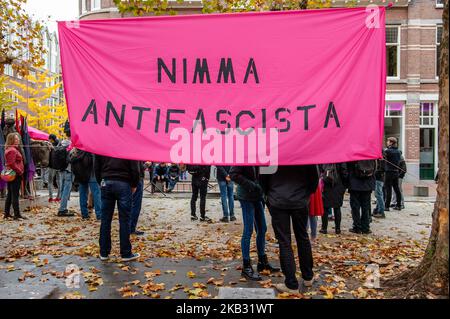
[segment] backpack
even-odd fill
[[[323,166],[323,172],[322,176],[323,182],[327,185],[334,186],[338,179],[338,175],[336,165],[334,164],[326,164],[324,165]]]
[[[67,168],[69,163],[68,160],[68,155],[67,146],[63,146],[60,144],[54,148],[50,153],[50,156],[49,167],[54,169],[56,170],[63,171]]]
[[[80,183],[88,183],[91,177],[93,168],[93,157],[90,153],[79,150],[77,150],[77,155],[71,158],[71,168],[75,178],[75,182]]]
[[[361,178],[368,178],[374,175],[374,174],[376,170],[376,161],[374,160],[361,160],[356,162],[355,167],[355,173],[356,177]]]

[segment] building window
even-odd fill
[[[386,26],[386,52],[387,74],[387,78],[399,78],[400,56],[400,47],[399,30],[399,26]]]
[[[434,126],[435,122],[435,112],[434,103],[430,102],[422,102],[420,106],[420,126]]]
[[[81,0],[81,12],[82,14],[86,12],[87,10],[86,1],[88,0]]]
[[[402,130],[404,102],[387,102],[385,109],[384,132],[384,141],[389,137],[394,137],[397,139],[399,148],[402,149],[403,145],[402,144],[402,138],[403,134]]]
[[[101,0],[91,0],[91,10],[97,10],[101,8]]]
[[[440,60],[441,46],[440,44],[442,37],[443,26],[442,25],[438,25],[436,29],[436,76],[439,77],[440,73]]]
[[[443,8],[444,6],[444,0],[436,0],[436,8]]]

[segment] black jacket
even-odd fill
[[[170,177],[174,177],[174,178],[179,176],[180,174],[180,169],[178,165],[177,164],[173,164],[171,165],[170,165],[167,172],[167,175],[170,179]]]
[[[102,156],[95,156],[95,173],[98,183],[100,183],[102,179],[110,180],[114,180],[128,182],[133,188],[137,186],[140,179],[140,170],[139,161],[135,161],[115,158]]]
[[[217,170],[216,172],[216,176],[218,181],[225,181],[226,176],[227,176],[230,174],[231,166],[216,166]]]
[[[396,147],[390,146],[384,150],[384,158],[386,159],[385,164],[385,171],[388,172],[399,172],[398,168],[400,163],[401,157],[401,151]]]
[[[399,170],[399,178],[404,178],[407,172],[407,168],[405,160],[403,156],[401,154],[401,158],[399,164],[400,169]]]
[[[349,178],[349,188],[348,186],[349,191],[374,191],[375,189],[375,175],[368,177],[361,178],[356,175],[355,166],[355,162],[351,162],[347,163]]]
[[[347,187],[346,186],[348,182],[348,178],[347,163],[338,163],[334,164],[336,173],[332,183],[327,182],[324,178],[324,186],[322,194],[323,204],[324,208],[337,208],[342,207],[344,195]],[[324,172],[321,168],[322,174]]]
[[[267,199],[268,206],[271,206],[282,209],[300,209],[308,206],[310,197],[317,189],[319,180],[319,173],[317,165],[304,165],[300,166],[279,166],[275,174],[265,174],[260,176],[262,182],[262,186]]]
[[[254,166],[232,166],[229,173],[231,179],[238,185],[236,195],[237,199],[241,200],[250,201],[259,201],[263,199],[263,191],[261,186],[259,182],[259,168]]]
[[[187,165],[187,170],[192,176],[192,184],[198,185],[207,184],[209,180],[211,171],[211,166],[201,165]]]

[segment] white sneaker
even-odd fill
[[[100,255],[100,257],[99,257],[101,261],[105,261],[109,260],[109,256],[107,256],[105,257]]]
[[[135,253],[133,254],[129,257],[125,258],[122,257],[122,262],[127,262],[135,260],[139,258],[140,256],[140,254],[139,253]]]
[[[277,290],[282,293],[297,294],[299,293],[299,290],[297,289],[291,289],[287,287],[284,283],[278,283],[280,284],[275,284],[274,286],[276,289]]]
[[[314,278],[310,280],[303,280],[303,285],[306,287],[312,287],[314,280]]]

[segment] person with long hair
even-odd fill
[[[20,151],[19,146],[20,142],[17,134],[8,134],[5,145],[5,164],[6,168],[13,170],[15,173],[15,178],[7,183],[7,197],[5,203],[4,215],[5,219],[11,217],[10,212],[11,206],[13,206],[15,220],[22,219],[26,219],[20,214],[19,201],[19,195],[21,182],[24,171],[24,160],[23,156]]]

